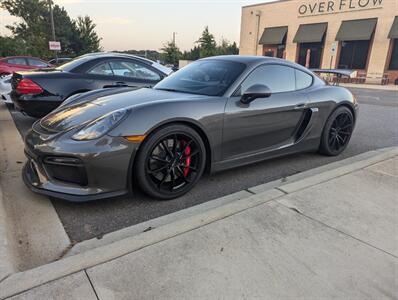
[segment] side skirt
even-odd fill
[[[274,158],[288,155],[303,152],[310,152],[318,150],[320,141],[319,137],[309,140],[303,140],[297,144],[292,144],[288,145],[283,148],[280,148],[262,152],[249,155],[242,157],[232,159],[219,162],[212,164],[210,173],[214,173],[229,169],[246,165]]]

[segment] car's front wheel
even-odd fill
[[[200,136],[195,130],[188,126],[178,124],[164,127],[156,131],[147,137],[141,146],[135,162],[134,173],[136,180],[144,192],[152,197],[163,200],[167,200],[179,197],[188,192],[195,185],[202,175],[205,168],[206,156],[206,152],[204,144]]]
[[[320,153],[331,156],[335,156],[338,155],[345,150],[350,140],[354,127],[354,118],[352,113],[349,108],[343,106],[336,109],[329,117],[325,125],[321,139],[319,150]]]

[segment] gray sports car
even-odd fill
[[[295,63],[273,58],[241,56],[222,56],[203,59],[189,65],[157,84],[154,88],[128,89],[105,89],[77,95],[55,111],[35,123],[25,139],[25,148],[28,161],[24,169],[23,176],[27,185],[36,192],[71,201],[84,201],[118,196],[131,193],[136,186],[152,197],[159,199],[171,199],[187,193],[198,181],[204,172],[214,172],[282,155],[305,151],[318,151],[326,155],[338,155],[347,147],[356,121],[358,105],[353,95],[346,88],[329,85],[309,70]]]

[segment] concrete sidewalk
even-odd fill
[[[259,186],[259,193],[154,229],[35,269],[12,275],[0,283],[0,299],[54,299],[251,299],[279,299],[283,298],[318,299],[397,299],[398,286],[398,148],[393,148],[362,160],[313,176],[268,189]]]

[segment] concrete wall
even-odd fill
[[[262,55],[263,47],[257,43],[262,34],[265,27],[284,26],[288,26],[288,30],[286,44],[286,59],[296,61],[297,44],[292,42],[300,24],[306,24],[328,22],[322,62],[322,68],[329,68],[331,59],[331,48],[342,21],[349,20],[372,18],[378,18],[373,45],[371,50],[368,68],[368,74],[377,75],[383,74],[387,59],[390,42],[388,35],[395,16],[398,15],[398,0],[370,0],[368,6],[361,8],[358,3],[362,5],[368,3],[368,0],[333,0],[327,1],[312,0],[308,1],[300,0],[284,0],[276,2],[247,6],[242,8],[240,46],[240,54],[245,55]],[[307,13],[300,16],[299,9],[303,4],[307,5],[310,4],[315,9],[313,14],[308,13],[310,7],[306,7]],[[335,10],[326,14],[323,6],[327,6],[329,2],[333,2]],[[332,63],[333,68],[336,64],[337,58],[333,56]],[[321,12],[319,12],[319,3],[325,3],[321,7]],[[257,15],[259,11],[261,15],[258,23]],[[260,29],[257,35],[257,28]]]

